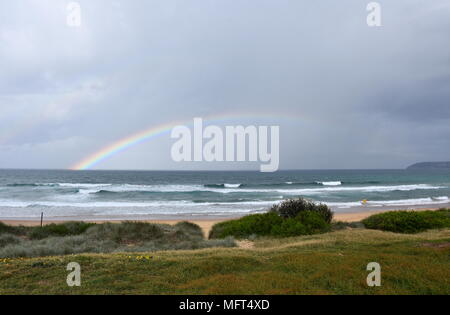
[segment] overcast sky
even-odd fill
[[[450,2],[446,0],[381,0],[382,27],[368,27],[366,5],[371,1],[353,0],[319,0],[315,1],[285,0],[170,0],[146,1],[78,0],[81,7],[81,27],[70,27],[66,22],[68,1],[42,0],[12,0],[0,2],[0,168],[67,168],[107,145],[136,132],[159,124],[219,114],[235,113],[235,118],[225,124],[271,124],[280,126],[280,169],[358,168],[402,168],[414,162],[450,160]],[[175,163],[170,159],[170,148],[174,141],[166,134],[135,146],[97,165],[100,169],[200,169],[257,168],[259,164]]]

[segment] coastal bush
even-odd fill
[[[190,236],[202,238],[204,237],[202,229],[197,225],[193,223],[187,221],[183,221],[176,224],[175,223],[175,228],[182,231],[183,232],[190,235]]]
[[[21,240],[20,238],[16,236],[11,234],[6,233],[0,235],[0,247],[3,247],[10,244],[17,244],[21,242]]]
[[[241,238],[253,236],[269,236],[282,237],[321,233],[330,230],[333,213],[327,205],[314,203],[303,198],[286,200],[271,207],[267,213],[261,214],[248,215],[236,220],[225,221],[214,225],[210,233],[209,238],[221,238],[231,236]]]
[[[95,224],[77,224],[71,222],[62,224],[48,225],[46,229],[29,227],[20,229],[21,237],[8,233],[0,233],[0,258],[31,257],[88,253],[135,252],[146,251],[192,249],[215,247],[231,247],[236,246],[233,237],[221,240],[205,240],[201,228],[194,224],[187,222],[181,222],[175,225],[154,224],[141,222],[131,222]],[[3,230],[16,231],[8,226],[2,226]]]
[[[23,226],[13,226],[7,225],[2,222],[0,222],[0,235],[7,233],[8,234],[18,235],[22,235],[26,233],[26,231],[31,229]]]
[[[270,235],[273,227],[281,224],[283,220],[279,215],[273,212],[267,212],[269,213],[248,215],[236,220],[225,221],[214,225],[210,233],[209,238],[223,238],[228,236],[232,236],[240,238],[249,236],[253,234],[261,236],[264,235]]]
[[[362,222],[366,228],[401,233],[417,233],[431,229],[444,228],[450,227],[450,210],[446,209],[442,209],[437,211],[392,211],[373,215],[363,220]]]
[[[237,220],[225,221],[214,225],[210,233],[209,238],[223,238],[229,236],[240,238],[255,236],[263,236],[286,237],[322,233],[330,230],[330,225],[320,213],[312,211],[304,211],[300,212],[294,217],[283,218],[273,211],[263,214],[248,215]]]
[[[283,222],[279,225],[273,226],[273,227],[270,234],[273,236],[285,237],[289,237],[308,234],[306,226],[301,222],[300,221],[295,219],[296,218],[290,218],[283,220]]]
[[[12,244],[0,249],[0,257],[3,258],[30,257],[37,257],[83,253],[106,253],[113,252],[118,246],[118,244],[110,240],[93,240],[84,235],[76,235],[78,236],[51,237],[39,240],[35,240],[25,241],[15,245]]]
[[[314,211],[303,211],[305,212],[300,212],[295,219],[299,221],[303,224],[304,224],[307,230],[307,234],[311,234],[322,233],[329,230],[330,228],[330,223],[325,219],[324,218],[322,214]]]
[[[86,234],[90,237],[96,239],[109,239],[115,242],[120,243],[135,242],[140,241],[153,240],[164,236],[164,226],[160,225],[142,222],[127,222],[129,221],[118,224],[114,223],[106,223],[93,226],[86,231]]]
[[[31,239],[41,239],[53,236],[61,236],[78,235],[83,233],[89,228],[95,225],[94,223],[78,222],[66,222],[59,224],[53,224],[45,225],[41,227],[40,226],[36,227],[31,227],[27,235]]]
[[[330,226],[319,213],[311,211],[303,211],[298,214],[295,218],[290,218],[283,220],[282,224],[278,226],[275,226],[272,228],[271,235],[275,236],[284,237],[289,237],[301,235],[308,235],[326,232],[330,230]]]
[[[284,201],[279,204],[273,205],[269,211],[276,213],[283,218],[295,218],[300,213],[304,211],[311,211],[316,212],[323,216],[324,219],[327,223],[331,223],[333,217],[333,213],[327,205],[323,204],[318,204],[307,200],[303,198],[296,199],[289,199]]]

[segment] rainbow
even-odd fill
[[[175,126],[192,124],[193,120],[191,117],[189,120],[175,121],[158,125],[138,132],[121,139],[107,146],[92,154],[70,167],[71,170],[85,170],[89,169],[103,161],[131,147],[156,137],[170,132]],[[292,119],[296,115],[292,115],[268,114],[245,114],[242,113],[238,114],[225,114],[202,117],[204,122],[211,121],[222,121],[228,119],[236,118],[240,119],[248,117],[255,118],[268,118],[272,119],[277,118],[283,118]]]
[[[86,170],[105,160],[114,155],[131,147],[140,143],[168,132],[175,126],[179,124],[172,122],[152,127],[149,129],[141,131],[121,139],[105,147],[84,159],[72,166],[70,169],[75,170]],[[182,125],[182,122],[178,123]]]

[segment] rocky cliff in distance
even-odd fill
[[[419,162],[421,163],[416,163],[406,168],[409,169],[449,169],[450,171],[450,162]]]

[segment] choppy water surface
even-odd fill
[[[450,171],[398,170],[362,170],[282,171],[274,173],[246,172],[193,172],[139,171],[76,171],[34,170],[0,170],[0,218],[37,218],[43,211],[47,217],[58,218],[89,218],[94,219],[151,217],[156,218],[176,216],[235,216],[263,211],[275,203],[288,198],[303,197],[326,203],[337,212],[350,212],[365,209],[421,207],[440,207],[450,203]],[[367,200],[366,206],[362,206],[361,200]]]

